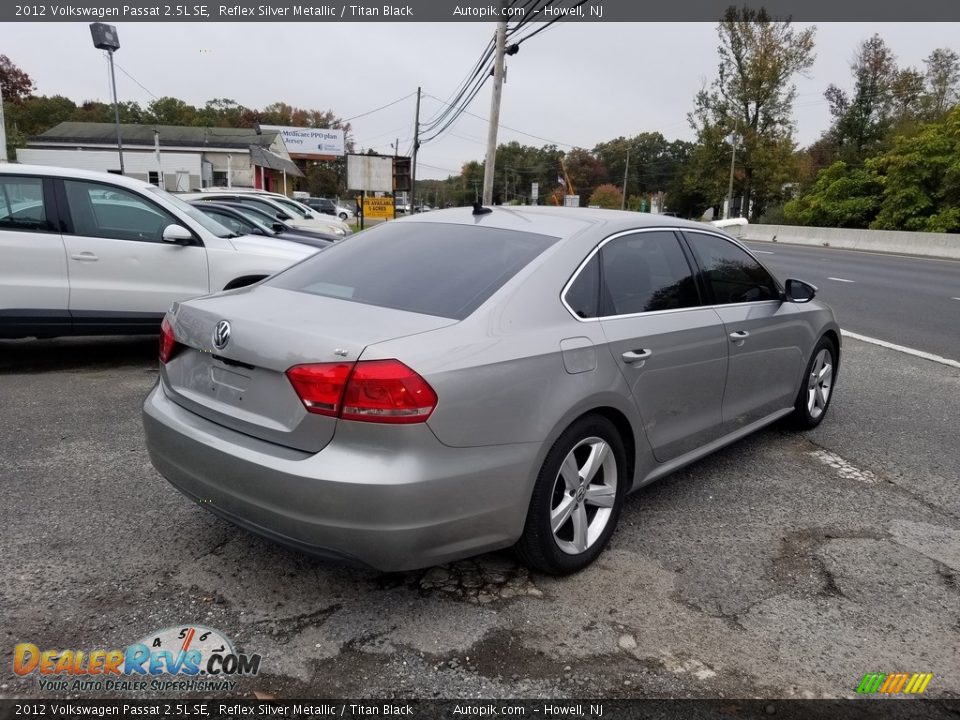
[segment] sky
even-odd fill
[[[495,30],[494,23],[117,23],[121,47],[115,56],[119,99],[146,104],[155,97],[171,95],[198,106],[212,98],[227,98],[256,109],[277,101],[312,109],[331,110],[344,120],[409,96],[385,109],[350,121],[356,149],[392,154],[397,138],[401,154],[408,154],[412,141],[417,85],[423,88],[421,121],[431,120],[473,67]],[[717,32],[713,23],[557,23],[522,45],[519,54],[508,58],[498,141],[541,146],[548,141],[565,150],[573,146],[588,148],[615,137],[657,131],[669,139],[694,139],[686,118],[697,90],[713,81],[717,71]],[[829,112],[822,93],[831,82],[847,89],[851,84],[849,65],[858,42],[878,32],[896,54],[900,66],[922,67],[922,60],[937,46],[960,50],[960,25],[947,23],[818,23],[816,37],[816,62],[807,77],[797,76],[796,139],[800,147],[814,141],[829,126]],[[89,99],[110,100],[109,72],[105,53],[93,48],[86,22],[5,24],[0,50],[33,78],[39,94],[62,94],[78,102]],[[459,173],[463,163],[484,158],[492,83],[487,83],[467,110],[480,118],[465,114],[446,134],[421,146],[418,178],[440,178]]]

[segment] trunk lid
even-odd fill
[[[332,439],[337,419],[307,412],[285,373],[293,365],[330,362],[355,363],[367,345],[420,333],[454,324],[456,320],[391,309],[262,285],[181,303],[171,321],[177,342],[183,346],[160,371],[167,394],[175,402],[210,421],[257,438],[307,452],[319,452]],[[230,324],[229,339],[221,349],[214,347],[213,332],[222,319]]]

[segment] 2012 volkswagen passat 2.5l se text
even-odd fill
[[[386,571],[418,568],[512,545],[533,568],[559,574],[578,571],[598,556],[614,531],[626,494],[781,418],[804,429],[821,423],[830,404],[840,356],[840,330],[829,307],[815,299],[815,287],[793,278],[780,284],[744,246],[709,226],[651,215],[571,208],[476,208],[448,210],[385,223],[256,285],[176,304],[163,321],[160,380],[145,401],[143,419],[153,464],[183,493],[239,526],[316,554],[360,562]]]

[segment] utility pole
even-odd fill
[[[2,87],[0,87],[0,163],[4,163],[8,161],[6,145],[6,140],[5,123],[3,109],[3,104]]]
[[[415,193],[416,169],[418,149],[420,144],[419,139],[419,116],[421,100],[421,87],[418,87],[417,92],[413,146],[411,164],[411,183],[409,196],[410,214],[412,215],[415,211]]]
[[[729,219],[732,214],[733,188],[736,150],[738,123],[738,120],[735,126],[734,132],[731,138],[732,149],[727,202],[727,211],[724,219]]]
[[[624,174],[622,197],[621,202],[621,210],[625,210],[625,205],[627,194],[627,186],[629,163],[630,153],[630,149],[628,145],[627,149]]]
[[[492,201],[497,139],[504,72],[504,59],[506,48],[506,34],[507,22],[505,18],[497,24],[495,61],[494,66],[494,84],[491,99],[491,109],[489,122],[487,148],[484,173],[483,196],[483,205],[490,205]],[[501,0],[501,15],[505,17],[507,4],[506,0]]]

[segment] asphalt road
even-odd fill
[[[747,242],[748,247],[760,254],[760,259],[782,279],[790,277],[806,280],[819,288],[818,296],[832,306],[842,329],[960,361],[960,261],[930,259],[765,242]]]
[[[14,643],[31,642],[42,648],[109,649],[126,646],[161,628],[196,622],[221,630],[244,652],[263,654],[261,673],[216,696],[252,697],[254,691],[278,697],[596,697],[851,697],[865,672],[934,672],[928,697],[960,698],[960,443],[956,443],[960,370],[849,339],[835,397],[826,421],[813,432],[799,434],[774,426],[630,497],[612,544],[595,565],[576,576],[558,579],[531,573],[503,552],[424,571],[389,575],[335,566],[274,545],[213,517],[175,491],[153,470],[144,448],[139,404],[156,379],[156,338],[93,338],[43,341],[0,341],[0,548],[0,605],[3,617],[2,697],[64,697],[38,687],[37,676],[14,677],[9,657]],[[943,717],[927,705],[924,717]]]

